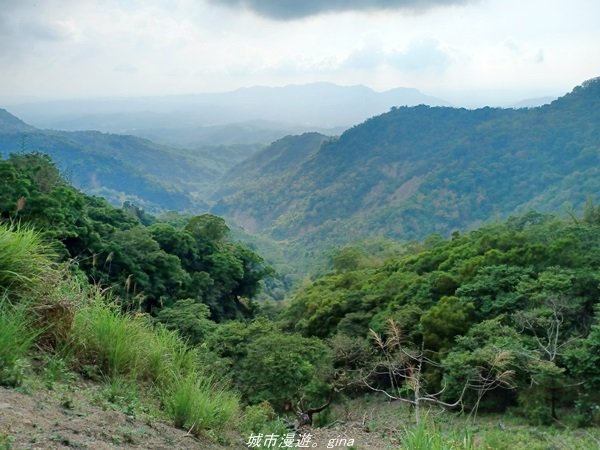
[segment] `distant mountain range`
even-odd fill
[[[580,208],[588,196],[600,198],[600,80],[591,80],[550,104],[538,108],[512,109],[485,108],[474,110],[424,106],[395,108],[389,112],[372,118],[348,130],[335,139],[313,134],[284,138],[232,168],[223,178],[212,199],[217,202],[211,212],[233,219],[251,231],[266,234],[276,239],[297,242],[304,248],[329,242],[338,243],[374,235],[403,239],[420,238],[434,231],[446,235],[455,230],[469,229],[489,220],[532,209],[556,212],[572,207]]]
[[[443,100],[429,96],[410,88],[398,88],[379,93],[364,86],[340,86],[329,83],[314,83],[305,85],[291,85],[283,87],[253,87],[222,93],[134,98],[60,101],[11,105],[10,111],[37,127],[67,130],[94,130],[147,137],[165,144],[192,147],[200,145],[243,144],[267,144],[290,133],[301,133],[307,131],[319,131],[325,134],[338,134],[346,128],[361,122],[370,117],[387,111],[392,107],[406,105],[446,105]]]
[[[556,97],[546,96],[544,97],[540,97],[524,99],[509,106],[515,108],[529,108],[541,106],[548,104],[557,99]]]

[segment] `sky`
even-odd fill
[[[66,99],[179,94],[226,91],[255,85],[278,86],[324,81],[345,85],[363,84],[379,91],[410,86],[458,105],[507,104],[525,98],[562,95],[585,80],[600,75],[600,0],[181,0],[0,0],[0,100],[4,102],[44,99]]]

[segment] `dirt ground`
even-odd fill
[[[86,449],[102,450],[109,449],[230,450],[243,450],[249,448],[246,444],[248,436],[231,435],[224,439],[226,443],[220,444],[208,439],[197,439],[185,431],[144,416],[133,417],[120,410],[104,407],[93,400],[99,386],[76,384],[71,391],[40,389],[22,391],[0,388],[0,449],[23,450]],[[390,450],[399,448],[398,442],[390,438],[387,430],[374,428],[367,417],[347,414],[343,421],[334,422],[325,428],[315,428],[306,431],[310,436],[305,437],[306,448],[321,449]],[[283,441],[282,435],[277,441],[277,445]]]
[[[96,450],[113,449],[195,449],[218,450],[227,448],[212,443],[207,440],[198,440],[185,432],[163,423],[155,422],[142,418],[134,418],[121,411],[106,409],[91,403],[85,390],[79,389],[69,392],[67,397],[63,392],[43,390],[28,394],[0,387],[0,449],[5,449],[1,444],[11,442],[8,448],[16,450],[92,449]]]

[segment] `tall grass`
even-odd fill
[[[100,372],[105,376],[134,375],[139,367],[140,355],[139,347],[145,344],[142,340],[141,324],[137,321],[120,313],[116,305],[106,301],[98,294],[92,294],[91,301],[76,312],[73,322],[72,338],[73,342],[73,348],[81,363],[97,366]]]
[[[97,292],[90,301],[76,312],[73,330],[73,346],[76,358],[83,364],[91,364],[99,367],[101,375],[114,379],[127,378],[142,383],[150,383],[156,390],[176,426],[183,427],[195,434],[221,430],[236,416],[239,409],[239,400],[237,396],[201,373],[197,350],[190,348],[176,333],[161,326],[155,326],[142,314],[132,316],[123,312]]]
[[[466,429],[464,436],[460,437],[444,435],[441,432],[435,425],[423,422],[411,429],[406,429],[402,439],[401,450],[471,450],[475,448],[471,434]]]
[[[6,224],[0,223],[0,288],[7,292],[18,293],[23,290],[35,286],[41,276],[51,269],[51,253],[48,247],[42,241],[39,233],[29,228],[18,226],[10,227]]]
[[[32,346],[38,334],[38,332],[31,327],[31,322],[25,304],[12,305],[5,294],[0,300],[0,385],[12,386],[16,386],[20,384],[22,380],[22,375],[26,354]]]
[[[225,425],[238,415],[239,409],[239,400],[236,395],[224,389],[216,387],[212,380],[206,377],[199,377],[192,373],[179,379],[165,395],[164,400],[176,426],[187,429],[190,433],[199,434],[205,430],[216,432],[221,431]]]
[[[239,407],[238,397],[202,374],[198,350],[190,348],[175,332],[154,324],[144,314],[130,315],[122,312],[120,307],[97,288],[68,276],[68,268],[62,271],[51,263],[49,251],[40,239],[40,235],[33,230],[0,224],[0,384],[16,385],[20,383],[27,354],[35,342],[51,354],[68,348],[67,359],[83,372],[94,373],[107,380],[110,387],[126,386],[130,383],[155,394],[165,405],[168,413],[176,423],[196,434],[221,430],[237,414]]]
[[[175,331],[169,330],[161,324],[156,324],[148,335],[145,347],[142,355],[140,375],[162,386],[169,386],[173,384],[181,377],[191,373],[195,373],[198,366],[199,360],[198,350],[187,345]]]
[[[90,297],[90,301],[79,308],[75,315],[73,323],[73,346],[81,362],[96,365],[102,374],[109,377],[114,376],[125,375],[166,386],[172,383],[177,378],[195,370],[198,358],[196,351],[187,346],[175,332],[168,330],[161,325],[155,326],[146,315],[140,314],[132,315],[122,312],[117,304],[108,299],[96,290]]]

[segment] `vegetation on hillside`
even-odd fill
[[[170,417],[177,426],[185,427],[193,433],[218,432],[238,415],[239,403],[238,396],[212,380],[199,362],[198,351],[190,347],[173,331],[153,322],[145,315],[131,316],[121,312],[121,307],[99,289],[69,274],[68,270],[52,262],[39,234],[29,229],[16,229],[0,223],[0,238],[3,250],[0,254],[0,264],[2,300],[0,306],[0,386],[19,386],[29,369],[30,353],[35,343],[38,350],[36,356],[49,362],[39,370],[55,372],[57,362],[62,361],[63,370],[72,370],[97,380],[105,380],[108,384],[121,383],[130,384],[137,389],[146,388],[155,402],[162,404],[165,416]]]
[[[36,154],[12,155],[8,160],[0,161],[0,217],[9,222],[31,224],[44,233],[46,238],[54,241],[60,255],[73,261],[77,268],[85,273],[90,281],[112,289],[126,309],[154,311],[172,306],[176,301],[189,298],[196,302],[209,305],[211,317],[216,320],[252,316],[255,306],[251,299],[259,289],[261,279],[272,271],[259,256],[243,245],[230,240],[228,228],[223,220],[209,214],[186,219],[182,229],[166,223],[160,223],[129,203],[122,209],[115,208],[101,198],[86,196],[65,182],[54,165],[47,157]]]
[[[152,211],[174,210],[194,212],[207,211],[208,205],[205,200],[217,179],[234,164],[255,151],[257,146],[246,145],[228,146],[205,146],[191,150],[159,145],[142,138],[126,135],[102,133],[95,131],[79,131],[71,132],[51,130],[41,130],[28,125],[0,108],[0,156],[7,157],[10,153],[41,152],[49,155],[69,181],[86,192],[106,198],[113,204],[120,205],[127,200]]]
[[[337,368],[350,377],[348,383],[380,389],[395,398],[413,398],[410,383],[419,383],[431,392],[441,392],[439,399],[451,403],[458,399],[464,408],[497,411],[516,408],[535,423],[548,423],[568,415],[584,424],[599,420],[597,406],[599,402],[595,355],[599,351],[597,338],[600,258],[600,210],[589,203],[583,218],[561,221],[534,212],[464,234],[455,233],[450,241],[434,234],[406,254],[372,266],[365,266],[360,252],[347,247],[335,262],[334,270],[296,293],[283,315],[287,329],[329,340],[340,358],[336,363]],[[487,393],[483,382],[502,389]],[[381,368],[391,369],[390,376],[382,377]],[[379,339],[390,339],[385,346],[377,345]],[[421,362],[423,366],[418,380],[416,369]],[[496,372],[506,378],[488,378]]]

